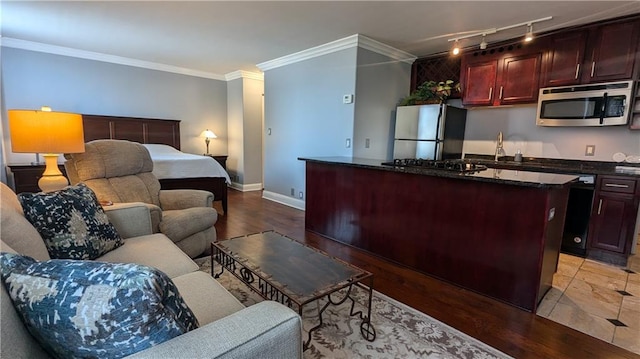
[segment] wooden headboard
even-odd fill
[[[127,140],[141,143],[156,144],[166,144],[180,150],[180,120],[157,119],[94,115],[82,115],[83,119],[84,135],[85,142],[100,139],[112,139]]]

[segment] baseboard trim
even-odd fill
[[[288,196],[277,193],[264,190],[262,196],[262,198],[276,202],[285,205],[304,211],[305,209],[305,201]]]
[[[235,183],[237,182],[232,182],[230,186],[234,189],[235,189],[242,192],[253,191],[258,191],[263,189],[262,183],[245,184]]]

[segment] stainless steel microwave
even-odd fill
[[[536,125],[541,126],[603,126],[624,125],[628,123],[630,108],[632,103],[633,87],[633,81],[617,82],[560,87],[544,88],[540,89],[538,103]]]

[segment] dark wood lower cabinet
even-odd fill
[[[305,223],[306,229],[450,282],[530,311],[535,311],[539,301],[551,286],[553,274],[556,270],[568,194],[568,187],[531,187],[448,178],[311,162],[306,162],[306,202]]]
[[[590,222],[588,246],[589,246],[588,256],[594,259],[601,260],[622,266],[626,265],[635,234],[635,228],[640,200],[640,179],[620,176],[600,176],[598,180]]]

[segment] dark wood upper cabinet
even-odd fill
[[[543,70],[542,87],[549,87],[623,80],[632,79],[639,37],[640,20],[636,18],[631,20],[592,26],[584,29],[551,35],[547,41],[547,48]]]
[[[464,73],[461,79],[463,104],[466,105],[490,105],[493,101],[493,92],[495,87],[498,67],[497,60],[492,60],[484,62],[474,63],[465,63],[463,58],[463,69]]]
[[[497,47],[484,51],[478,51],[464,54],[461,61],[462,73],[461,80],[463,105],[470,106],[504,105],[536,102],[538,97],[539,81],[541,65],[542,51],[540,46],[523,46],[518,44]]]
[[[532,43],[526,44],[513,40],[498,44],[488,49],[467,51],[461,57],[461,75],[462,103],[466,106],[491,106],[532,103],[537,101],[540,88],[580,84],[628,80],[633,78],[640,70],[634,68],[636,62],[640,62],[638,58],[640,35],[640,16],[632,16],[603,23],[584,26],[541,36]]]
[[[546,53],[545,58],[545,70],[543,76],[543,80],[542,87],[550,87],[572,85],[580,83],[581,68],[583,65],[587,35],[587,31],[576,31],[567,33],[560,33],[548,39],[548,45],[549,49]]]
[[[590,72],[583,72],[583,82],[595,82],[619,80],[632,78],[633,70],[638,42],[638,35],[640,28],[640,20],[636,19],[627,22],[608,24],[597,27],[592,31],[596,33],[593,37],[593,41],[589,41],[589,45],[592,45],[588,52],[591,62]]]
[[[498,94],[498,101],[500,105],[516,104],[521,103],[529,103],[537,101],[538,95],[538,89],[541,60],[541,52],[535,52],[535,53],[511,57],[503,59],[503,66],[499,83]]]

